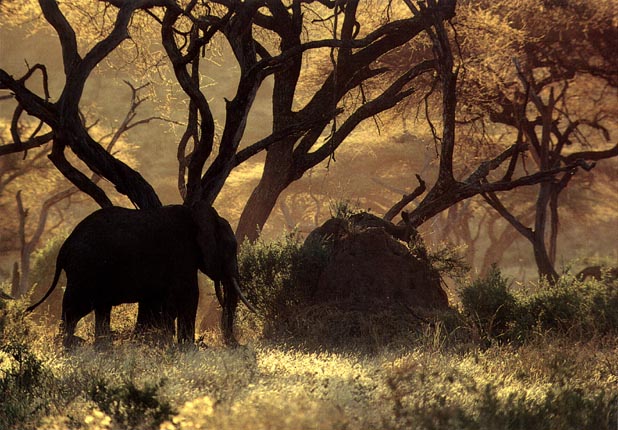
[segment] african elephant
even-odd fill
[[[44,301],[55,288],[62,270],[66,271],[67,285],[63,298],[61,330],[65,347],[73,346],[77,339],[74,334],[78,321],[90,312],[95,310],[95,343],[109,342],[111,307],[123,303],[139,303],[136,331],[157,325],[163,327],[169,336],[173,336],[175,319],[178,343],[190,343],[194,341],[196,312],[199,296],[197,278],[198,269],[214,280],[217,297],[223,308],[221,324],[226,344],[236,344],[233,329],[234,317],[239,297],[251,310],[255,310],[243,296],[238,284],[237,242],[230,226],[210,205],[200,202],[191,207],[176,205],[153,209],[135,210],[118,207],[103,208],[93,213],[80,222],[62,245],[56,263],[56,270],[52,284],[43,298],[26,310],[31,311]]]

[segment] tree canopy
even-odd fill
[[[59,71],[44,63],[28,63],[20,70],[0,64],[0,96],[6,113],[0,155],[4,167],[0,179],[11,177],[11,162],[25,173],[28,165],[49,169],[45,155],[61,175],[102,207],[112,205],[116,198],[97,180],[102,177],[140,209],[162,205],[157,189],[138,169],[136,159],[110,151],[109,144],[134,127],[160,120],[174,131],[161,137],[175,144],[167,156],[176,159],[176,187],[181,200],[190,205],[199,200],[214,204],[231,174],[260,159],[256,186],[241,207],[236,236],[255,240],[279,201],[282,214],[291,218],[289,204],[281,194],[319,166],[334,164],[345,145],[355,145],[358,152],[384,167],[390,158],[378,142],[391,139],[419,149],[416,165],[383,174],[407,185],[401,198],[388,202],[379,191],[372,196],[388,221],[407,209],[407,222],[414,227],[478,195],[532,243],[540,275],[555,277],[559,195],[582,170],[590,171],[599,160],[618,156],[618,146],[612,143],[618,113],[615,103],[618,69],[614,53],[618,19],[610,1],[577,0],[573,2],[429,0],[425,2],[361,0],[224,0],[202,1],[147,0],[62,3],[42,0],[21,4],[0,2],[7,26],[28,23],[36,38],[35,28],[52,28],[62,63]],[[127,79],[133,95],[127,116],[121,117],[120,103],[106,112],[88,111],[84,95],[103,69],[116,71],[115,84]],[[533,219],[521,218],[509,205],[514,194],[505,192],[524,186],[538,186]],[[268,121],[258,134],[246,128],[255,115]],[[323,206],[315,192],[307,193],[300,206]],[[207,74],[218,61],[228,70],[215,81]],[[374,176],[378,190],[401,188]],[[225,88],[225,100],[212,98],[216,87]],[[137,116],[147,98],[154,101],[145,115]],[[150,92],[136,103],[135,90]],[[116,124],[108,127],[107,115],[115,116]],[[23,154],[24,162],[18,162],[15,154]]]

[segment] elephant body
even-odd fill
[[[213,279],[218,290],[223,283],[223,294],[217,291],[224,308],[222,322],[225,338],[228,343],[235,343],[233,332],[234,315],[239,297],[246,302],[238,286],[237,244],[231,227],[211,206],[199,205],[192,208],[176,205],[153,209],[135,210],[117,207],[99,209],[80,222],[61,247],[57,260],[54,281],[47,294],[28,310],[32,310],[52,292],[62,269],[66,272],[67,284],[62,303],[62,329],[64,346],[71,346],[76,340],[74,333],[78,321],[90,312],[95,310],[95,339],[96,343],[108,341],[110,332],[110,316],[112,307],[124,303],[139,303],[136,331],[140,331],[155,327],[162,328],[170,338],[174,332],[174,320],[177,325],[177,338],[179,343],[194,342],[195,321],[199,296],[197,278],[198,269]]]

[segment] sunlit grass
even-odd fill
[[[46,411],[34,413],[26,423],[22,421],[11,428],[84,429],[150,428],[157,429],[345,429],[516,428],[523,423],[532,423],[537,428],[574,428],[556,414],[571,414],[576,423],[586,423],[594,413],[608,429],[616,421],[618,404],[618,342],[611,337],[581,343],[549,335],[518,347],[507,345],[469,349],[465,352],[435,345],[432,341],[369,355],[363,353],[301,350],[257,339],[240,348],[212,347],[181,351],[176,348],[156,348],[127,341],[117,342],[111,350],[98,351],[88,344],[71,353],[62,352],[54,344],[52,333],[33,333],[32,352],[52,374],[41,382],[49,386],[44,395],[50,403]],[[154,403],[141,409],[121,391],[128,385],[143,393],[154,387]],[[107,386],[116,397],[108,397],[108,404],[93,396],[94,386]],[[170,405],[170,412],[157,420],[153,411],[166,410],[160,405]],[[140,423],[134,427],[126,425],[131,419]],[[11,366],[5,359],[3,369]]]
[[[136,306],[119,307],[113,314],[114,346],[102,351],[92,346],[92,321],[82,321],[79,332],[87,342],[70,353],[62,350],[56,337],[57,327],[45,326],[23,316],[24,303],[8,304],[0,333],[0,429],[152,429],[175,430],[200,429],[459,429],[615,429],[618,424],[618,340],[612,320],[593,323],[596,313],[609,311],[613,288],[595,282],[579,285],[568,279],[569,284],[536,296],[530,295],[527,300],[541,300],[545,310],[540,316],[563,309],[548,298],[563,297],[583,308],[572,315],[590,314],[587,321],[571,321],[570,326],[552,325],[541,319],[537,325],[524,324],[515,332],[512,324],[535,308],[517,297],[512,314],[504,314],[504,333],[527,333],[522,337],[501,335],[481,328],[482,311],[492,315],[491,307],[480,308],[479,296],[472,296],[463,312],[450,314],[430,324],[399,327],[400,335],[394,343],[368,337],[369,348],[360,344],[357,336],[346,349],[326,345],[344,345],[347,341],[319,343],[319,332],[303,332],[316,338],[309,342],[267,338],[262,332],[247,330],[242,318],[239,327],[244,345],[235,349],[222,346],[218,328],[201,334],[203,340],[195,348],[181,349],[175,346],[155,347],[135,341],[131,336]],[[504,294],[498,274],[477,282],[471,291]],[[357,318],[342,312],[339,318]],[[333,337],[333,333],[323,332],[322,338]],[[589,297],[599,303],[591,308]],[[326,321],[319,329],[328,329]]]

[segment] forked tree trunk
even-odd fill
[[[548,215],[550,215],[549,207],[552,195],[552,182],[540,183],[540,188],[535,207],[536,213],[535,226],[533,234],[529,239],[533,246],[534,255],[540,277],[545,278],[552,283],[556,281],[558,276],[556,272],[546,245],[546,233],[548,225]]]
[[[535,240],[531,241],[533,246],[534,255],[536,264],[538,269],[539,277],[547,279],[551,283],[555,283],[559,277],[559,276],[554,267],[549,256],[545,243],[544,238],[538,237],[535,236]]]

